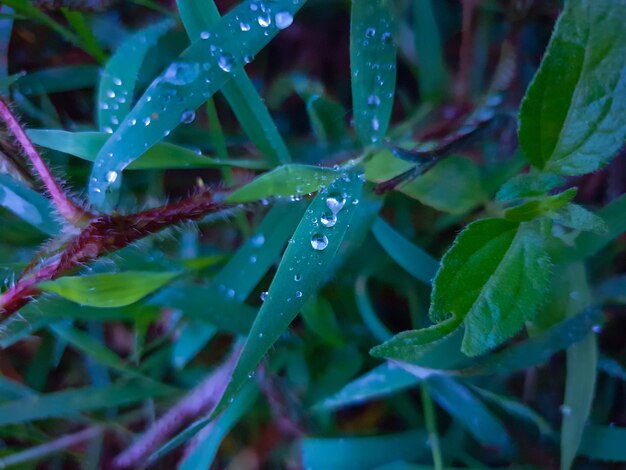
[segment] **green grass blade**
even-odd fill
[[[312,201],[296,230],[283,256],[266,298],[254,322],[230,381],[217,409],[223,409],[249,379],[263,357],[274,343],[287,328],[310,296],[316,293],[334,259],[356,209],[363,184],[358,175],[353,173],[343,175]],[[320,225],[320,217],[331,210],[336,216],[336,223],[331,227]]]
[[[124,41],[111,57],[106,64],[99,84],[97,102],[98,128],[102,130],[111,133],[115,130],[131,109],[135,88],[141,65],[148,50],[155,46],[157,42],[174,24],[172,20],[165,20],[143,29]]]
[[[305,468],[312,470],[341,469],[349,469],[372,470],[382,465],[403,460],[410,461],[423,458],[430,454],[426,444],[428,435],[424,430],[415,430],[403,433],[366,437],[351,437],[321,438],[307,437],[301,442],[302,461]]]
[[[421,101],[437,101],[445,97],[449,78],[445,64],[440,32],[433,9],[433,0],[418,0],[413,2],[413,15],[414,21],[413,28],[416,51],[419,65],[418,81]]]
[[[153,383],[136,382],[132,383],[121,383],[106,387],[92,387],[77,389],[72,389],[29,397],[0,404],[0,426],[58,417],[73,417],[81,412],[123,406],[147,399],[169,394],[172,390]]]
[[[379,216],[376,220],[372,228],[372,232],[379,243],[391,258],[410,274],[417,279],[429,285],[431,284],[439,267],[439,262],[427,253],[406,239],[381,218]]]
[[[299,164],[289,164],[281,166],[261,175],[250,183],[238,189],[227,197],[227,202],[236,203],[253,201],[276,197],[302,196],[316,191],[320,188],[328,185],[338,177],[339,172],[331,169]]]
[[[221,90],[243,129],[253,143],[267,159],[270,164],[288,163],[291,159],[288,149],[279,132],[266,106],[242,66],[233,67],[233,79],[224,85]],[[200,39],[202,32],[207,30],[220,20],[220,16],[213,0],[208,1],[186,0],[177,0],[181,18],[192,42]]]
[[[134,303],[168,283],[180,274],[179,272],[123,272],[119,273],[106,273],[81,276],[70,276],[62,277],[52,281],[39,282],[38,287],[47,292],[52,292],[82,305],[105,308],[126,306]]]
[[[281,29],[283,23],[275,21],[276,17],[292,16],[305,4],[303,0],[281,0],[270,3],[259,3],[248,0],[237,6],[206,32],[210,35],[205,39],[193,43],[152,83],[126,118],[100,151],[93,166],[89,187],[89,199],[97,207],[104,210],[111,210],[118,200],[121,181],[120,173],[149,148],[153,146],[183,121],[213,94],[232,78],[232,67],[244,64],[244,57],[256,55]],[[249,30],[242,31],[240,24],[250,25]]]
[[[0,206],[4,207],[19,217],[43,232],[49,235],[55,235],[59,233],[60,228],[59,224],[53,216],[54,211],[49,201],[42,195],[23,185],[6,174],[0,174]]]
[[[595,460],[621,462],[626,462],[626,447],[624,444],[626,441],[626,428],[622,427],[606,427],[594,425],[585,428],[585,430],[578,454]]]
[[[162,142],[149,149],[128,166],[127,170],[158,169],[194,168],[206,168],[228,166],[252,169],[263,169],[267,167],[264,162],[251,160],[237,159],[221,160],[202,155],[179,145]],[[27,133],[35,144],[72,155],[91,162],[95,161],[97,154],[107,141],[109,135],[103,132],[70,132],[52,129],[30,129]]]
[[[396,49],[393,37],[393,21],[390,1],[352,0],[350,39],[350,58],[352,78],[352,90],[355,128],[360,141],[365,145],[378,142],[385,136],[390,120],[394,97],[396,74]]]
[[[511,442],[505,427],[484,405],[481,401],[472,394],[469,389],[456,380],[445,377],[432,377],[428,379],[429,388],[432,398],[470,432],[476,440],[486,446],[500,450],[506,449]]]
[[[72,11],[63,7],[62,12],[66,20],[73,28],[81,42],[83,48],[88,52],[100,63],[104,62],[107,55],[103,50],[93,33],[90,25],[84,15],[78,11]]]
[[[13,18],[9,17],[0,18],[0,84],[0,93],[5,94],[7,92],[6,88],[10,82],[6,81],[9,76],[8,71],[8,52],[10,40],[13,28]],[[4,13],[11,13],[12,9],[9,7],[5,10],[0,9]]]
[[[33,72],[20,77],[13,86],[25,95],[33,95],[54,93],[94,87],[98,81],[99,71],[98,66],[88,65],[77,65],[73,66],[65,66],[51,67]]]

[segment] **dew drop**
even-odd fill
[[[275,20],[277,28],[282,30],[290,26],[293,22],[293,16],[290,12],[286,11],[281,11],[283,12],[278,12],[275,16]]]
[[[327,206],[333,214],[337,214],[344,206],[346,201],[345,197],[338,195],[333,194],[327,197],[326,202]]]
[[[303,295],[301,291],[296,291],[295,293],[295,297],[297,298],[301,298]]]
[[[240,25],[239,25],[242,32],[245,32],[250,31],[251,27],[250,28],[250,24],[244,22],[240,22]]]
[[[263,15],[259,15],[257,19],[258,23],[261,27],[266,28],[271,25],[271,20],[270,16],[266,14],[261,14]]]
[[[371,38],[375,36],[376,32],[375,28],[367,28],[365,33],[366,37]]]
[[[252,237],[251,240],[252,245],[256,247],[262,247],[265,241],[265,238],[263,234],[259,233]]]
[[[105,133],[111,134],[113,133],[113,129],[110,127],[104,127],[103,129]]]
[[[299,282],[301,280],[301,276],[300,274],[296,274],[295,276],[294,274],[294,280],[295,282]]]
[[[218,63],[219,67],[225,72],[227,72],[227,73],[231,71],[234,64],[234,58],[231,54],[225,53],[219,56]]]
[[[328,239],[325,235],[318,233],[317,233],[312,236],[311,241],[311,246],[316,250],[321,251],[325,249],[328,245]]]
[[[255,256],[250,256],[249,261],[252,265],[253,264],[257,262],[257,257]]]
[[[381,35],[381,39],[384,44],[391,44],[392,40],[392,34],[389,32],[385,32]]]
[[[200,65],[197,63],[192,63],[174,62],[168,67],[163,76],[163,81],[164,81],[173,85],[185,85],[191,82],[197,78],[200,72]]]
[[[247,64],[251,63],[254,59],[254,56],[252,55],[245,55],[243,59],[246,64]]]
[[[380,125],[379,121],[377,117],[373,117],[372,120],[371,125],[372,123],[372,128],[374,131],[378,131],[380,127]]]
[[[143,119],[143,122],[145,126],[149,126],[151,122],[151,118],[149,117],[147,117]]]
[[[122,81],[121,79],[117,77],[113,77],[112,80],[113,84],[117,86],[121,86],[122,85]]]
[[[108,171],[105,176],[105,178],[107,182],[112,184],[113,183],[117,180],[118,176],[118,173],[115,171]]]
[[[195,119],[195,111],[191,110],[187,110],[182,113],[180,118],[180,122],[184,124],[188,124],[192,123]]]
[[[110,98],[115,98],[116,95],[114,91],[112,90],[107,90],[106,93],[107,97]]]
[[[367,103],[370,108],[376,108],[380,106],[380,99],[377,95],[373,94],[368,97]]]
[[[263,302],[267,299],[268,293],[267,291],[263,291],[262,293],[261,291],[260,298],[262,302],[263,300]]]
[[[204,40],[209,39],[210,37],[210,32],[206,31],[202,31],[200,34],[200,38]]]
[[[320,218],[320,221],[323,226],[329,228],[335,226],[337,219],[337,218],[335,214],[331,212],[326,212],[328,213],[324,213]]]
[[[571,415],[572,411],[572,410],[571,406],[563,404],[564,405],[561,405],[559,409],[562,415],[567,416]]]
[[[597,334],[603,333],[602,332],[602,325],[597,324],[592,326],[592,331]]]

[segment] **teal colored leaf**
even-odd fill
[[[130,111],[133,100],[136,83],[144,58],[149,49],[155,46],[157,42],[173,25],[173,21],[168,19],[150,26],[134,34],[124,41],[106,63],[99,84],[97,102],[98,127],[105,132],[113,132]]]
[[[205,322],[193,320],[181,327],[172,348],[172,364],[178,369],[182,369],[192,358],[196,356],[201,349],[205,345],[214,337],[217,332],[217,328]]]
[[[7,95],[6,80],[9,76],[8,71],[8,52],[11,35],[13,28],[13,17],[5,17],[0,19],[0,84],[0,94]],[[3,13],[11,13],[14,11],[7,6],[7,10],[3,11]]]
[[[345,341],[331,304],[328,300],[321,296],[314,296],[302,308],[301,314],[304,321],[308,328],[317,334],[322,341],[335,347],[343,345]]]
[[[529,88],[521,107],[519,137],[521,146],[526,156],[535,167],[564,175],[577,175],[592,172],[606,164],[623,145],[626,138],[626,38],[620,31],[626,22],[626,2],[622,0],[571,0],[565,3],[565,8],[558,21],[539,70]]]
[[[303,4],[303,0],[281,0],[274,2],[259,2],[248,0],[238,5],[207,31],[208,38],[193,43],[158,77],[151,84],[125,119],[99,152],[94,164],[89,182],[89,199],[96,207],[110,211],[117,202],[121,183],[120,173],[149,148],[161,141],[166,134],[176,127],[231,78],[233,67],[244,64],[246,57],[255,55],[285,26],[284,19],[293,17]],[[250,26],[242,31],[241,23]]]
[[[391,258],[415,278],[429,285],[431,284],[439,267],[439,262],[419,247],[410,242],[383,220],[384,219],[378,217],[372,227],[372,232],[376,239]]]
[[[50,203],[45,197],[20,183],[6,174],[0,174],[0,206],[4,207],[42,232],[52,236],[58,234],[60,230],[59,224],[53,215],[54,211]]]
[[[357,207],[363,183],[357,174],[351,173],[341,176],[325,190],[319,193],[309,206],[295,232],[283,256],[263,304],[252,326],[231,379],[217,409],[225,407],[229,401],[248,380],[267,351],[287,328],[310,296],[316,293],[335,257]],[[334,226],[324,226],[320,219],[330,212],[335,216]]]
[[[317,95],[313,95],[306,100],[306,108],[313,132],[318,140],[325,143],[338,144],[343,140],[346,135],[345,114],[347,113],[341,104],[333,100]]]
[[[419,0],[413,2],[413,17],[414,21],[413,28],[414,38],[419,68],[418,73],[418,82],[421,101],[437,101],[445,96],[448,85],[449,78],[445,63],[441,37],[433,8],[433,0]]]
[[[542,173],[528,173],[517,175],[509,180],[501,187],[496,196],[499,201],[507,201],[515,199],[545,195],[549,191],[565,183],[565,179],[561,176],[549,173],[540,172]]]
[[[68,417],[75,417],[78,413],[92,410],[129,405],[149,398],[153,398],[170,394],[172,390],[153,383],[137,382],[131,383],[121,383],[112,385],[108,387],[92,387],[76,389],[72,389],[40,395],[36,395],[0,404],[0,425],[15,424],[51,418]]]
[[[352,99],[354,111],[354,123],[357,135],[364,145],[378,142],[385,136],[390,120],[395,89],[396,73],[396,47],[394,43],[394,27],[390,1],[352,0],[350,35],[350,59],[352,79]]]
[[[345,437],[323,438],[307,437],[303,439],[301,443],[302,461],[305,468],[312,470],[341,469],[351,469],[372,470],[389,463],[401,460],[411,461],[423,458],[430,452],[426,445],[427,435],[424,430],[415,430],[397,434],[362,437]]]
[[[163,142],[155,145],[142,154],[126,168],[130,170],[157,169],[196,168],[206,168],[228,166],[255,169],[263,169],[267,167],[266,162],[243,159],[233,159],[223,160],[201,155],[187,148],[169,143]],[[102,132],[69,132],[61,130],[47,129],[31,129],[26,132],[35,144],[72,155],[88,161],[94,162],[98,153],[106,143],[109,135]]]
[[[505,450],[511,443],[507,430],[499,419],[466,387],[456,380],[448,377],[430,377],[427,382],[429,391],[433,399],[462,425],[480,443],[500,451]]]
[[[260,200],[275,197],[302,196],[316,191],[322,187],[326,187],[339,176],[339,172],[333,169],[297,164],[286,164],[261,175],[251,182],[233,192],[226,198],[227,202],[238,203]]]
[[[252,142],[261,152],[271,164],[286,163],[291,159],[287,148],[266,106],[242,66],[235,66],[232,72],[232,79],[223,86],[221,90],[242,127]],[[192,42],[200,40],[212,26],[220,20],[220,15],[213,0],[200,2],[195,0],[177,0],[180,16]],[[282,19],[284,27],[286,21],[293,21],[286,16]]]
[[[443,257],[440,269],[435,279],[429,315],[435,321],[440,321],[451,315],[465,320],[465,331],[462,351],[471,356],[479,355],[497,346],[518,332],[527,320],[532,320],[549,289],[551,263],[540,236],[536,232],[532,225],[515,223],[500,219],[484,219],[471,224],[459,235],[450,249]]]
[[[355,297],[357,308],[365,326],[367,327],[374,338],[378,341],[386,341],[393,335],[379,318],[370,300],[367,288],[367,284],[369,277],[367,274],[363,274],[358,276],[355,283]]]
[[[609,228],[602,218],[590,211],[579,205],[570,203],[548,215],[551,218],[560,225],[577,230],[588,231],[601,235],[609,233]]]
[[[99,75],[99,67],[94,65],[74,65],[68,66],[51,67],[29,73],[20,77],[12,86],[18,89],[23,95],[35,95],[55,93],[95,87],[98,81]]]
[[[529,221],[549,212],[561,209],[573,199],[577,192],[577,188],[571,188],[563,192],[552,196],[545,196],[536,198],[529,200],[509,209],[505,210],[504,215],[505,219],[516,222]]]
[[[120,307],[134,303],[168,283],[181,273],[175,272],[124,272],[120,273],[107,273],[79,276],[72,276],[62,277],[52,281],[39,282],[38,287],[47,292],[55,293],[82,305],[107,308],[112,307]]]
[[[626,428],[622,427],[590,425],[586,427],[579,450],[579,454],[594,460],[622,462],[626,462],[626,446],[623,445],[626,440]]]

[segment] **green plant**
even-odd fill
[[[626,375],[616,353],[600,352],[597,336],[611,307],[623,312],[623,239],[626,204],[622,182],[605,207],[588,195],[590,182],[607,165],[619,175],[626,133],[626,0],[566,0],[538,70],[518,104],[527,81],[520,67],[536,51],[523,38],[541,7],[519,2],[465,0],[460,21],[456,7],[432,1],[357,0],[329,3],[300,0],[244,0],[222,17],[212,0],[177,0],[177,12],[154,2],[35,2],[4,0],[0,31],[5,47],[22,18],[57,33],[103,69],[83,63],[12,74],[0,69],[0,118],[6,126],[1,148],[0,201],[5,230],[0,246],[7,281],[0,297],[0,345],[8,351],[7,367],[0,363],[0,437],[8,448],[0,466],[39,462],[60,450],[83,467],[132,468],[148,463],[191,469],[211,466],[226,435],[232,443],[215,465],[246,466],[252,457],[267,466],[302,465],[307,468],[401,468],[528,465],[571,467],[576,457],[624,462],[623,427],[608,426],[619,414],[613,399]],[[326,21],[328,12],[350,13],[349,50],[352,129],[347,125],[343,101],[309,73],[275,73],[271,54],[261,50],[301,17]],[[107,44],[107,28],[120,28],[116,12],[152,11],[156,21]],[[453,79],[443,45],[449,41],[438,15],[462,23],[458,72]],[[272,84],[260,94],[244,67],[259,55]],[[272,435],[272,453],[263,455],[262,435]],[[548,360],[565,349],[566,368]],[[70,196],[68,188],[85,188],[86,199]],[[481,50],[498,44],[495,62]],[[89,449],[76,453],[67,449],[86,441]],[[536,398],[544,389],[555,395],[549,401]],[[354,416],[333,412],[353,406]],[[14,109],[25,114],[26,126],[16,117]],[[307,131],[297,131],[303,113]],[[44,160],[36,146],[50,150]],[[611,316],[607,328],[620,329]],[[52,173],[66,174],[63,184]],[[61,105],[48,96],[59,93]]]

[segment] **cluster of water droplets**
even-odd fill
[[[110,78],[110,88],[106,89],[103,96],[99,104],[100,109],[104,110],[117,111],[120,109],[120,105],[126,103],[128,99],[128,90],[123,87],[123,81],[118,77],[114,76]],[[111,114],[108,118],[108,122],[104,125],[103,130],[107,133],[113,133],[114,129],[119,125],[119,117],[115,114]]]
[[[326,229],[332,229],[336,224],[339,212],[342,210],[346,203],[346,194],[332,193],[326,197],[326,203],[327,209],[320,215],[319,220],[320,224]],[[316,250],[321,251],[327,248],[329,242],[327,236],[322,232],[315,232],[311,238],[311,246]],[[315,225],[317,221],[315,218]]]

